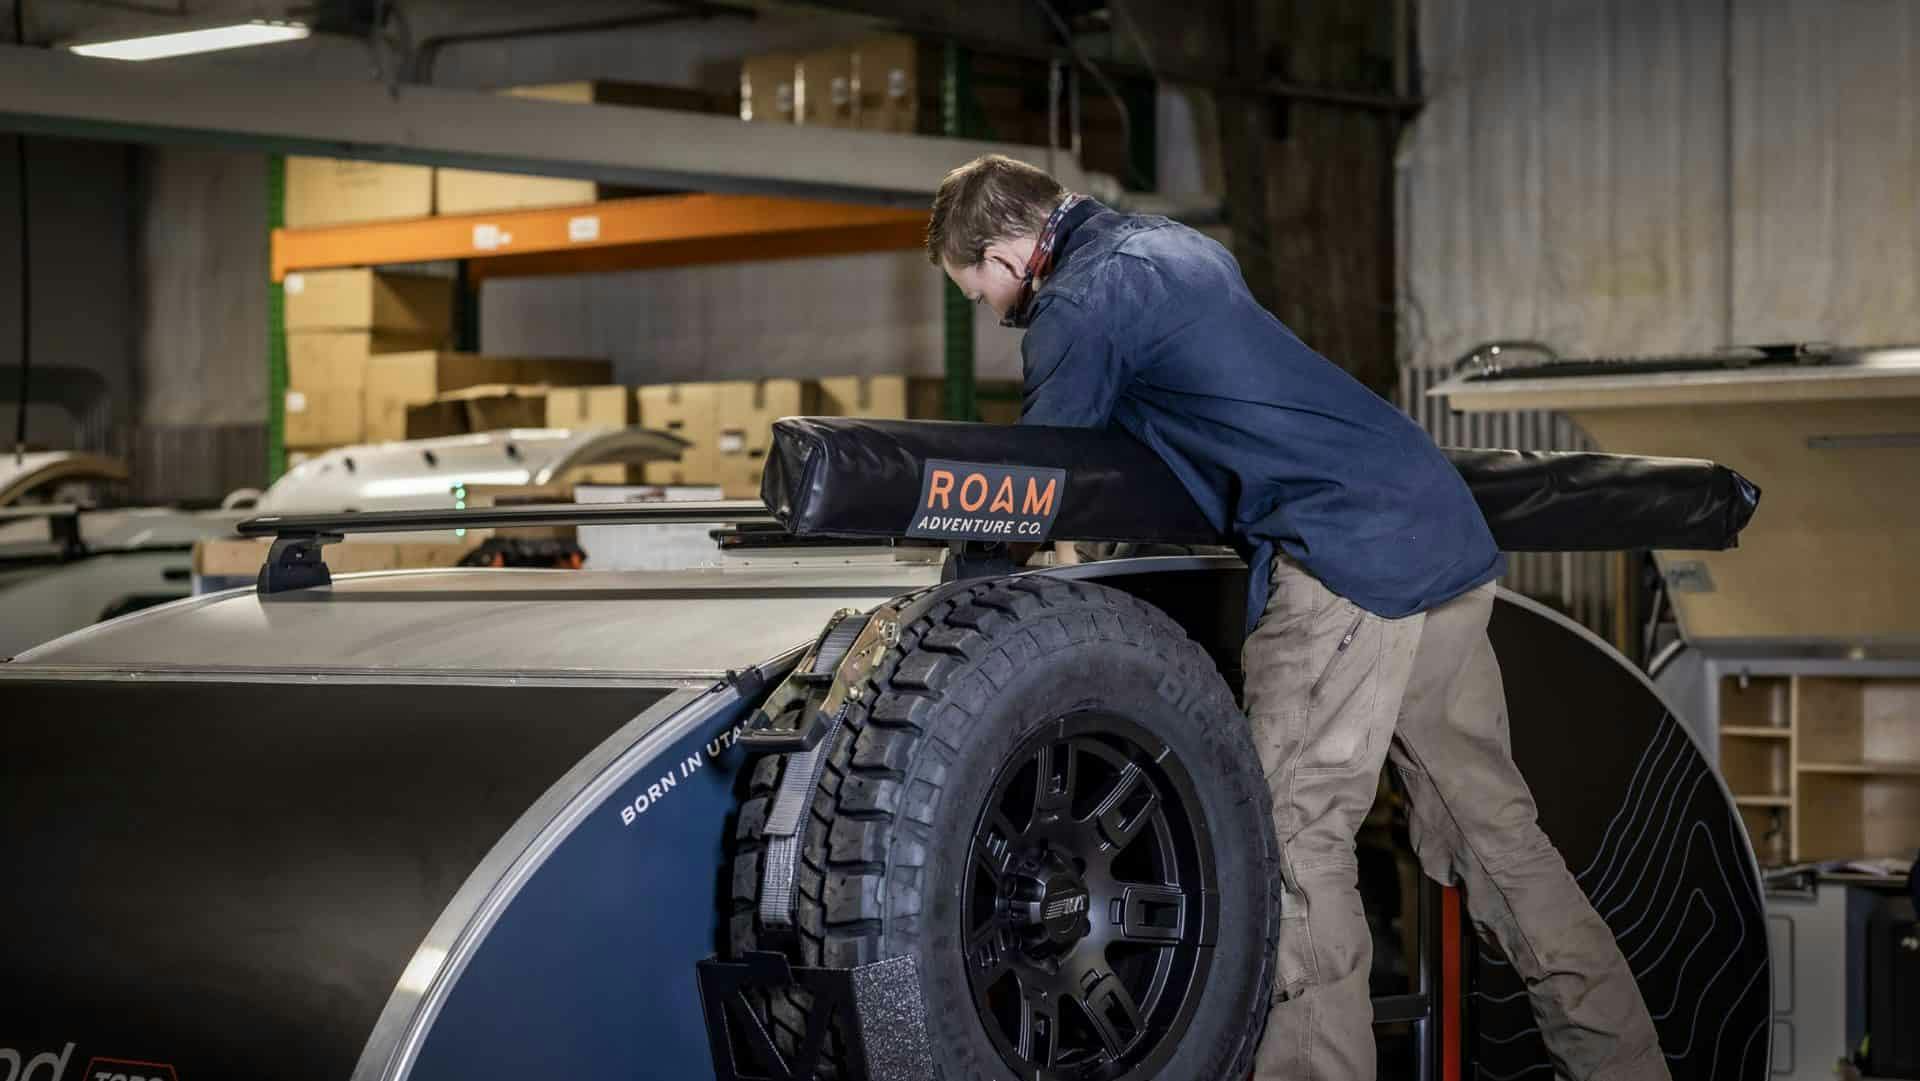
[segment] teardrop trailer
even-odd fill
[[[1043,538],[1209,546],[1221,540],[1149,451],[1108,432],[795,418],[779,423],[760,504],[546,507],[255,518],[243,530],[277,537],[257,588],[187,600],[83,630],[0,665],[0,856],[13,882],[0,897],[0,1048],[64,1054],[74,1072],[95,1058],[166,1064],[178,1078],[762,1077],[1203,1078],[1243,1076],[1265,1008],[1267,956],[1281,917],[1263,783],[1235,697],[1245,569],[1231,555],[1163,555],[1018,571],[996,543]],[[1539,798],[1541,822],[1621,940],[1679,1077],[1757,1079],[1768,1069],[1771,1003],[1757,870],[1730,798],[1646,681],[1588,633],[1540,605],[1503,595],[1490,632],[1503,663],[1515,754]],[[1727,547],[1758,496],[1731,470],[1695,461],[1452,451],[1504,548]],[[675,572],[416,571],[330,578],[323,549],[343,533],[555,522],[731,522],[725,567]],[[1419,987],[1375,1004],[1378,1019],[1417,1025],[1422,1073],[1518,1076],[1547,1062],[1512,968],[1447,925],[1455,906],[1433,893]],[[952,546],[944,562],[902,557],[906,537]]]

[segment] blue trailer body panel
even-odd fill
[[[748,704],[737,700],[666,743],[632,777],[590,812],[522,887],[457,979],[409,1076],[418,1081],[470,1081],[475,1077],[686,1078],[712,1076],[713,1068],[695,979],[696,963],[716,952],[723,929],[723,842],[735,809],[734,781],[748,756],[731,743],[731,734],[747,715]]]

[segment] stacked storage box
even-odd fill
[[[407,439],[420,439],[517,428],[546,428],[546,398],[549,388],[541,385],[481,384],[440,394],[431,401],[407,404],[405,430]]]
[[[719,383],[716,398],[718,409],[717,450],[718,483],[728,498],[758,498],[766,456],[771,447],[772,423],[784,416],[818,414],[819,386],[812,381],[788,379],[763,380]]]
[[[638,407],[632,388],[619,385],[554,386],[548,385],[483,384],[440,394],[431,401],[406,406],[406,433],[410,440],[513,428],[618,429],[634,425]],[[635,484],[641,479],[624,464],[613,463],[580,468],[568,476],[575,482],[592,484]]]
[[[821,380],[821,412],[825,415],[852,417],[925,419],[946,419],[945,379],[896,375],[827,377]],[[1020,385],[1012,381],[986,380],[976,384],[976,407],[982,422],[1008,424],[1018,423],[1020,407]]]
[[[771,379],[754,381],[677,384],[644,387],[638,392],[641,424],[679,436],[690,444],[678,462],[647,463],[646,482],[658,485],[718,484],[728,498],[752,498],[758,496],[761,470],[770,445],[772,422],[780,417],[818,412],[818,385],[809,380]]]
[[[284,217],[287,227],[300,228],[428,217],[434,213],[435,171],[432,167],[334,158],[290,157],[286,160]]]
[[[710,484],[718,479],[717,447],[718,413],[716,383],[683,383],[640,387],[637,393],[639,420],[642,426],[677,436],[688,444],[678,462],[650,462],[645,467],[645,483],[658,485]]]
[[[506,428],[547,426],[545,397],[554,387],[599,385],[609,382],[612,365],[605,359],[512,357],[436,352],[382,354],[369,366],[368,387],[369,440],[418,438]]]
[[[679,436],[690,444],[679,461],[648,463],[645,483],[656,485],[717,484],[728,498],[757,498],[773,422],[784,416],[817,414],[858,417],[936,419],[944,416],[944,381],[896,375],[831,377],[816,381],[789,379],[656,385],[638,388],[639,424]],[[981,412],[985,420],[1002,423],[1018,422],[1018,388],[1009,384],[982,383]]]
[[[640,194],[637,189],[606,185],[590,180],[442,168],[435,175],[436,208],[440,215],[456,215],[586,204],[600,200]],[[555,103],[624,106],[699,112],[718,112],[722,97],[698,89],[605,81],[584,81],[515,87],[500,91],[504,94]]]
[[[637,423],[639,402],[632,388],[620,385],[549,388],[546,397],[546,426],[573,430],[624,428]],[[580,468],[575,475],[580,483],[622,485],[642,482],[639,469],[620,464],[607,464]]]
[[[835,48],[805,54],[798,61],[794,74],[796,122],[802,125],[851,128],[858,126],[858,111],[855,90],[855,64],[853,50],[845,48]]]
[[[911,37],[889,36],[862,41],[854,50],[854,85],[856,100],[856,127],[868,130],[911,134],[920,129],[920,44]]]
[[[796,107],[796,77],[800,58],[787,52],[748,57],[742,64],[739,97],[741,119],[752,122],[792,124],[797,122]]]
[[[749,57],[742,63],[740,101],[743,120],[909,133],[920,130],[920,44],[911,37],[887,36],[799,55],[782,53]]]
[[[434,349],[450,335],[453,291],[451,279],[347,269],[289,274],[284,283],[288,362],[284,439],[288,448],[310,450],[365,441],[368,429],[367,402],[369,369],[373,356],[396,351]]]

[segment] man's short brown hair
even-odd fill
[[[1066,193],[1064,188],[1043,170],[1001,155],[989,153],[955,169],[945,176],[934,197],[926,239],[928,259],[937,266],[945,259],[957,267],[971,267],[983,261],[987,247],[995,242],[1038,235]]]

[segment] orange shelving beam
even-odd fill
[[[468,260],[472,279],[602,271],[915,249],[922,245],[927,211],[775,197],[692,194],[619,199],[578,206],[297,229],[276,229],[272,235],[272,271],[275,282],[296,271],[456,259]]]

